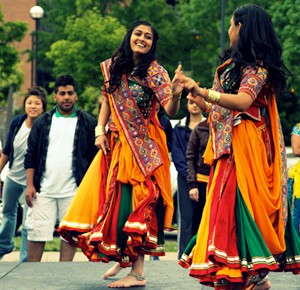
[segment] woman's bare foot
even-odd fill
[[[129,273],[127,276],[119,280],[109,284],[108,285],[109,288],[121,288],[138,287],[142,287],[146,286],[146,280],[144,276],[140,276],[132,273]]]
[[[110,268],[102,275],[103,279],[107,279],[116,275],[122,270],[122,266],[121,268],[120,263],[116,262],[118,263],[114,263],[116,264]]]
[[[272,285],[269,279],[267,279],[264,283],[260,284],[259,284],[253,289],[256,290],[267,290],[271,289]]]

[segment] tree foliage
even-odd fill
[[[49,51],[52,44],[57,41],[65,38],[64,28],[65,28],[67,18],[72,15],[76,15],[76,7],[73,0],[39,0],[39,5],[43,8],[44,12],[44,16],[40,21],[39,30],[38,32],[39,36],[38,57],[38,69],[39,73],[51,75],[54,77],[52,69],[54,65],[52,61],[45,56],[47,51]],[[48,87],[48,83],[46,84],[42,84],[46,87]]]
[[[300,121],[300,105],[299,101],[300,89],[300,68],[298,64],[300,60],[300,21],[299,17],[300,9],[300,0],[286,0],[284,1],[274,1],[270,8],[270,13],[272,16],[277,33],[283,48],[283,58],[287,67],[293,75],[293,80],[289,78],[289,86],[287,91],[278,101],[280,115],[286,144],[290,144],[290,133],[294,125]]]
[[[70,16],[67,20],[64,32],[66,36],[65,39],[59,40],[52,44],[50,50],[46,55],[54,64],[53,72],[55,75],[72,74],[77,83],[78,89],[78,93],[83,96],[79,100],[79,105],[85,109],[90,108],[89,99],[85,92],[87,88],[90,94],[93,86],[97,92],[94,92],[92,101],[97,109],[97,101],[100,94],[100,88],[103,81],[99,66],[100,62],[110,57],[112,53],[120,43],[126,31],[125,29],[116,19],[109,16],[102,16],[96,8],[84,12],[81,16]]]
[[[10,86],[18,90],[23,80],[23,75],[20,66],[19,52],[17,50],[13,45],[13,42],[17,41],[21,41],[25,34],[27,27],[25,23],[21,22],[4,22],[3,15],[0,9],[0,104],[6,101],[8,90]]]
[[[99,95],[102,78],[99,68],[99,62],[109,57],[121,42],[126,30],[132,22],[138,19],[146,20],[152,23],[159,33],[158,52],[159,61],[166,67],[172,77],[179,61],[183,64],[184,71],[189,74],[206,87],[211,86],[215,69],[219,62],[221,33],[224,33],[226,41],[225,46],[229,44],[227,33],[230,19],[234,10],[250,1],[238,0],[226,1],[225,20],[225,28],[221,29],[221,1],[207,0],[181,0],[174,6],[168,5],[166,0],[147,1],[143,0],[70,0],[40,0],[39,4],[44,8],[47,17],[42,19],[43,28],[40,32],[40,41],[39,62],[44,70],[48,70],[51,75],[55,77],[68,72],[74,76],[79,86],[81,106],[95,113],[98,107],[97,99]],[[285,63],[294,76],[294,82],[289,79],[289,89],[279,100],[279,108],[286,140],[289,145],[289,133],[294,123],[298,122],[300,118],[298,97],[300,92],[298,66],[300,59],[300,25],[299,21],[300,0],[265,0],[263,4],[259,1],[252,0],[251,3],[256,3],[268,11],[271,16],[280,41],[283,47],[283,58]]]

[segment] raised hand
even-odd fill
[[[183,81],[182,81],[184,77],[184,73],[182,71],[182,66],[180,63],[175,71],[175,75],[173,79],[172,80],[172,92],[173,96],[176,96],[182,93],[183,88],[184,90],[184,85]]]

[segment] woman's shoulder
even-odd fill
[[[112,60],[113,59],[110,58],[106,59],[100,62],[100,64],[106,63],[107,65],[109,63],[110,64]]]
[[[160,64],[157,60],[153,60],[150,64],[148,68],[148,75],[149,73],[149,72],[156,73],[163,72],[167,72],[167,71],[162,64]]]
[[[292,130],[291,134],[295,134],[300,136],[300,123],[296,123],[298,124],[295,124]]]
[[[22,115],[18,115],[12,118],[11,123],[11,125],[15,125],[19,123],[20,122],[24,121],[26,118],[26,114],[20,114]]]
[[[244,66],[243,70],[243,74],[255,75],[260,76],[260,78],[264,80],[266,79],[268,75],[268,71],[267,68],[259,64],[255,65],[248,65]]]

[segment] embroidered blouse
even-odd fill
[[[268,96],[271,92],[266,84],[268,73],[266,69],[259,66],[246,66],[243,70],[240,86],[238,92],[245,92],[251,96],[254,101],[248,109],[242,112],[230,110],[217,105],[213,105],[210,114],[210,127],[212,138],[214,153],[214,159],[217,159],[224,154],[231,154],[232,128],[241,122],[241,118],[246,117],[250,118],[254,121],[261,121],[261,108],[266,107],[268,100]],[[226,92],[225,74],[227,68],[232,67],[232,60],[230,59],[218,68],[217,69],[212,89],[220,92]]]
[[[147,71],[147,76],[143,79],[133,76],[123,75],[120,86],[112,93],[108,95],[103,89],[103,95],[109,99],[116,113],[117,118],[121,128],[141,170],[145,176],[150,176],[154,170],[162,165],[162,159],[156,142],[149,137],[148,130],[148,125],[151,119],[155,123],[159,121],[155,117],[155,106],[157,99],[163,107],[169,101],[171,94],[171,82],[168,73],[157,61],[153,61],[150,65]],[[101,63],[101,67],[104,77],[104,81],[108,81],[110,77],[109,70],[111,59]]]

